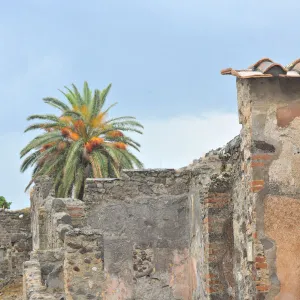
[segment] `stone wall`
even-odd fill
[[[22,275],[22,264],[29,259],[29,254],[32,248],[31,242],[30,223],[30,211],[27,209],[16,211],[5,210],[1,209],[0,212],[0,289],[14,279]]]
[[[109,275],[104,283],[103,292],[107,300],[115,298],[125,299],[183,299],[191,297],[194,288],[190,284],[195,276],[189,252],[189,234],[190,230],[189,213],[189,190],[190,172],[177,172],[173,170],[144,170],[140,171],[125,171],[120,180],[94,180],[90,179],[87,181],[85,198],[87,223],[92,229],[98,230],[103,235],[104,243],[104,272]],[[116,285],[115,290],[110,287]]]
[[[209,153],[197,163],[190,168],[192,171],[192,178],[190,188],[190,219],[192,226],[190,238],[191,238],[191,255],[196,268],[197,280],[196,289],[194,292],[193,299],[234,299],[235,285],[233,275],[233,236],[232,221],[233,205],[231,197],[232,186],[236,179],[236,171],[239,164],[239,156],[240,140],[238,136],[224,148]]]
[[[54,193],[52,189],[52,181],[47,177],[41,177],[37,179],[36,179],[34,183],[35,183],[33,191],[31,193],[30,197],[31,205],[30,209],[31,215],[31,227],[33,246],[33,250],[41,248],[40,247],[40,231],[39,233],[40,228],[39,223],[40,225],[40,218],[42,218],[39,213],[39,209],[44,206],[48,198],[49,197],[53,196]]]
[[[234,292],[233,271],[233,252],[231,187],[235,179],[235,173],[239,150],[239,139],[237,138],[225,148],[213,151],[189,167],[178,170],[132,170],[124,171],[120,179],[87,179],[84,201],[52,198],[50,191],[41,196],[41,187],[37,185],[37,189],[32,196],[32,228],[38,228],[35,237],[35,248],[31,255],[31,261],[24,267],[24,291],[27,299],[47,299],[52,296],[70,299],[133,299],[137,300],[208,299],[233,299]],[[35,273],[36,281],[31,279]]]
[[[68,266],[69,258],[69,242],[65,243],[67,232],[75,232],[86,225],[86,221],[83,202],[79,200],[66,198],[62,199],[52,197],[52,193],[48,192],[44,194],[45,198],[40,193],[40,181],[38,181],[37,190],[33,191],[31,200],[32,204],[32,228],[38,229],[35,235],[35,247],[31,253],[29,261],[25,263],[23,276],[24,284],[23,286],[25,299],[65,299],[65,295],[68,295],[67,291],[68,281],[71,276],[67,276],[69,270]],[[49,184],[50,180],[44,177],[43,182]],[[81,279],[81,282],[88,283]],[[71,300],[77,298],[67,298]]]
[[[300,139],[299,135],[300,127],[300,88],[297,78],[260,78],[258,79],[238,79],[237,83],[239,104],[240,120],[243,126],[241,152],[243,159],[241,180],[235,185],[234,202],[234,232],[237,261],[235,267],[238,299],[250,299],[255,295],[260,299],[300,299],[299,264],[298,254],[300,247],[299,215],[300,207],[300,179],[299,175],[300,157]],[[243,235],[239,234],[242,229]]]

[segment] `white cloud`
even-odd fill
[[[146,120],[141,122],[145,128],[143,136],[135,137],[142,144],[141,153],[137,155],[144,163],[146,168],[179,168],[187,165],[195,159],[200,157],[208,151],[224,145],[235,136],[239,134],[240,128],[237,114],[229,114],[219,113],[209,113],[205,114],[201,117],[187,116],[176,117],[164,120]]]

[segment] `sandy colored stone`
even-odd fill
[[[276,262],[278,278],[281,284],[280,294],[274,299],[279,300],[300,300],[300,218],[300,199],[296,199],[278,196],[268,196],[265,201],[265,231],[266,235],[275,241],[277,249],[276,254],[277,259]]]
[[[0,299],[3,300],[22,300],[23,298],[23,293],[22,278],[18,278],[16,279],[8,285],[1,289],[0,294]]]
[[[291,103],[283,107],[278,108],[276,118],[277,116],[277,125],[280,127],[287,127],[295,118],[300,116],[300,103],[298,102],[294,103]]]

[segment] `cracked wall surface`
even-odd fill
[[[237,79],[240,120],[243,126],[241,135],[242,139],[241,152],[243,159],[241,178],[235,189],[234,220],[234,233],[236,249],[236,278],[238,299],[252,299],[253,295],[261,299],[300,299],[299,283],[298,240],[300,240],[298,214],[300,206],[299,194],[300,188],[299,173],[300,121],[299,117],[300,87],[297,78],[261,78],[257,79]],[[245,235],[239,235],[241,229]]]
[[[192,287],[188,284],[194,274],[191,269],[189,250],[188,185],[190,174],[179,174],[173,170],[145,170],[141,171],[125,171],[121,180],[88,180],[86,187],[86,194],[85,198],[87,223],[92,229],[99,229],[104,238],[104,270],[110,275],[109,282],[112,278],[123,286],[129,298],[125,298],[119,289],[113,290],[107,287],[104,292],[106,298],[120,297],[124,299],[182,299],[191,297]]]
[[[59,299],[133,299],[138,300],[199,299],[233,299],[234,292],[233,269],[232,204],[231,189],[238,158],[240,140],[237,138],[227,147],[210,152],[203,158],[191,165],[180,170],[165,169],[151,170],[125,170],[120,179],[87,179],[84,200],[54,198],[49,187],[49,180],[43,179],[37,181],[32,197],[32,227],[36,231],[34,235],[34,249],[31,254],[31,260],[24,266],[24,291],[25,299],[51,299],[55,297]]]
[[[30,229],[30,210],[28,209],[18,211],[0,210],[0,290],[5,285],[22,275],[22,264],[29,259],[29,254],[32,249],[32,245]]]

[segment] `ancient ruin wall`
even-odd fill
[[[243,127],[242,136],[243,174],[240,184],[236,186],[235,209],[235,243],[239,260],[236,266],[236,278],[238,299],[250,299],[252,295],[256,294],[262,299],[300,299],[299,264],[300,235],[299,230],[300,224],[296,214],[300,211],[299,193],[300,189],[299,155],[300,141],[299,135],[300,123],[300,87],[297,78],[263,78],[261,79],[239,79],[237,85],[238,91],[240,118]],[[243,237],[238,233],[241,229],[247,234]]]
[[[233,299],[235,287],[233,276],[233,236],[232,221],[233,203],[231,197],[232,187],[239,164],[239,153],[240,139],[236,138],[223,149],[209,153],[192,166],[178,170],[155,170],[125,171],[120,180],[108,179],[91,179],[87,181],[85,200],[87,224],[95,230],[99,230],[104,239],[104,270],[110,274],[110,284],[120,288],[113,289],[105,288],[107,300],[124,292],[127,296],[123,299],[183,299],[229,299]]]
[[[124,171],[120,179],[87,179],[84,202],[72,199],[54,199],[48,189],[44,194],[42,187],[37,184],[37,189],[32,196],[32,226],[35,231],[35,248],[31,255],[31,261],[25,264],[24,273],[24,285],[25,299],[34,299],[38,297],[45,299],[64,297],[68,299],[82,299],[86,297],[96,297],[95,299],[138,299],[142,300],[201,299],[234,299],[233,265],[232,207],[231,188],[234,181],[239,154],[239,139],[237,138],[227,148],[212,152],[191,166],[178,170],[140,170]]]
[[[197,284],[193,295],[194,299],[235,299],[235,286],[233,274],[233,213],[233,203],[231,195],[233,184],[236,180],[240,159],[240,138],[236,137],[222,149],[208,153],[205,158],[201,159],[198,163],[194,164],[191,169],[192,173],[190,187],[190,220],[192,225],[191,232],[191,256],[196,266]]]
[[[103,264],[104,272],[108,275],[103,283],[103,293],[106,299],[112,299],[117,296],[123,299],[188,299],[192,297],[193,287],[192,282],[195,276],[195,272],[191,261],[189,249],[189,234],[190,230],[189,213],[189,190],[190,172],[179,173],[173,170],[144,170],[140,171],[125,171],[121,180],[97,180],[88,179],[86,186],[86,194],[85,198],[87,223],[92,229],[99,230],[103,237],[103,245],[104,251]]]
[[[32,249],[31,235],[30,230],[30,214],[29,209],[27,209],[16,211],[5,210],[1,209],[0,212],[0,289],[14,279],[21,276],[22,274],[23,263],[29,259],[29,254]]]

